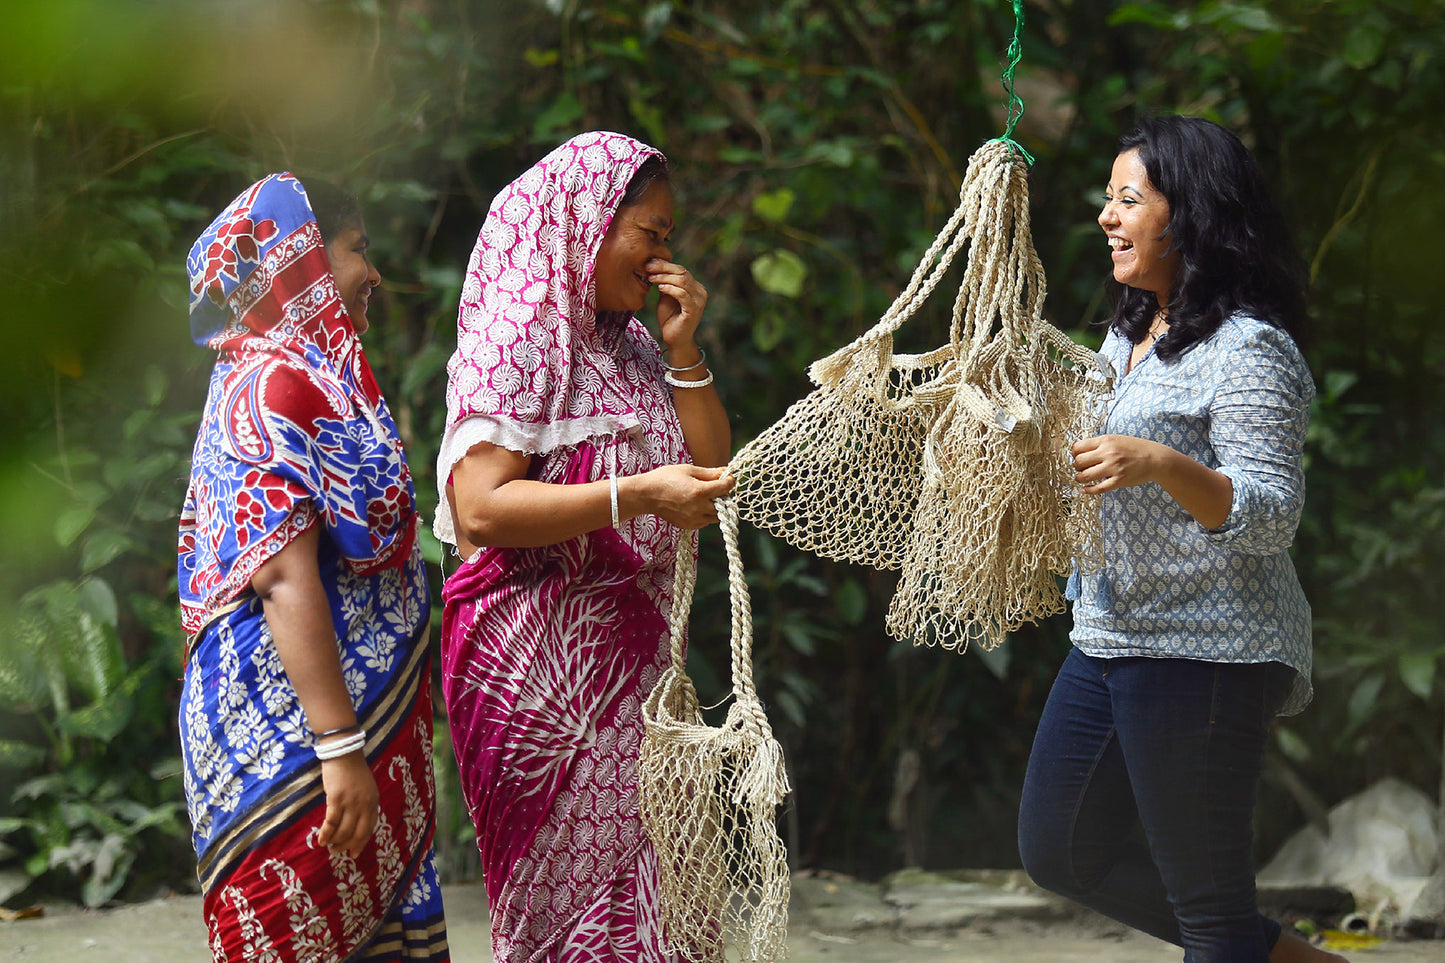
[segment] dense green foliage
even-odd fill
[[[181,642],[174,614],[174,524],[210,358],[187,340],[183,259],[191,237],[243,186],[272,169],[321,173],[359,188],[385,285],[373,303],[368,352],[401,425],[428,514],[461,271],[491,195],[562,138],[589,127],[625,130],[664,149],[674,164],[680,222],[674,250],[712,292],[703,335],[742,443],[808,390],[804,367],[878,318],[950,211],[970,152],[1005,126],[999,71],[1015,22],[1006,0],[774,0],[770,3],[648,0],[321,0],[261,3],[10,0],[0,48],[0,330],[9,352],[0,392],[0,605],[11,611],[0,652],[46,651],[80,630],[56,613],[58,599],[90,599],[90,640],[114,643],[102,686],[52,653],[47,698],[0,700],[0,736],[32,743],[0,760],[0,866],[96,902],[165,868],[175,836],[174,693]],[[1018,83],[1028,109],[1015,135],[1037,158],[1031,177],[1035,240],[1051,282],[1049,316],[1082,340],[1098,340],[1107,259],[1093,220],[1117,138],[1141,109],[1202,113],[1246,137],[1289,206],[1316,285],[1309,356],[1321,389],[1311,437],[1307,516],[1294,553],[1317,613],[1317,701],[1281,727],[1261,815],[1261,847],[1273,847],[1309,813],[1390,772],[1431,789],[1440,778],[1445,689],[1439,572],[1445,560],[1445,344],[1430,312],[1445,301],[1442,176],[1445,172],[1445,17],[1434,0],[1204,0],[1178,3],[1029,0]],[[881,632],[892,577],[818,561],[758,534],[744,538],[757,622],[759,683],[787,752],[797,791],[784,817],[793,861],[870,875],[898,865],[1014,865],[1013,809],[1035,719],[1066,642],[1066,617],[1027,630],[983,659],[898,646]],[[716,693],[726,609],[715,532],[706,543],[694,635],[696,677],[705,699]],[[453,798],[446,803],[442,851],[449,873],[470,871],[468,827]],[[102,782],[135,804],[106,814],[78,813],[70,801]],[[943,339],[946,297],[904,345],[929,348]]]

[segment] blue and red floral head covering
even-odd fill
[[[413,487],[399,436],[335,285],[322,237],[301,182],[283,172],[261,180],[239,195],[198,238],[188,255],[192,339],[219,352],[193,454],[190,484],[181,515],[178,570],[183,623],[189,636],[246,591],[257,568],[295,538],[319,523],[345,562],[362,574],[408,561],[418,524]]]

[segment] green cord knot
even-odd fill
[[[1013,131],[1024,113],[1025,107],[1024,101],[1016,92],[1014,86],[1014,77],[1015,69],[1021,60],[1021,32],[1024,21],[1022,0],[1012,0],[1015,18],[1015,30],[1007,52],[1008,62],[1001,79],[1006,93],[1007,125],[1003,134],[998,140],[1017,150],[1026,160],[1029,165],[1034,164],[1034,159],[1030,153],[1012,138]]]

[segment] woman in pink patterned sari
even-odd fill
[[[668,250],[674,204],[662,154],[623,135],[595,131],[569,139],[496,196],[472,253],[461,301],[457,350],[448,366],[448,422],[437,465],[441,499],[436,530],[466,561],[445,584],[443,626],[443,684],[453,742],[482,859],[491,913],[494,958],[500,963],[664,960],[655,904],[656,865],[639,820],[636,775],[643,700],[665,666],[673,564],[683,532],[715,521],[712,499],[731,490],[724,466],[731,446],[728,422],[695,335],[708,294]],[[655,285],[661,347],[635,315]]]

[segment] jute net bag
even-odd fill
[[[949,343],[925,354],[894,353],[894,334],[914,315],[946,275],[955,258],[979,229],[987,203],[985,174],[976,154],[963,181],[958,207],[923,256],[909,282],[878,322],[854,341],[810,366],[809,375],[818,388],[789,408],[782,418],[737,452],[729,464],[739,483],[734,495],[743,518],[799,548],[824,557],[888,570],[902,566],[923,480],[919,469],[925,438],[957,381],[958,327],[954,325]]]
[[[685,669],[686,624],[696,578],[694,539],[679,546],[670,629],[672,660],[643,705],[644,732],[639,765],[640,810],[644,827],[656,850],[660,876],[658,898],[664,941],[670,950],[695,963],[723,960],[724,945],[734,947],[742,963],[768,963],[785,957],[789,879],[785,850],[776,830],[775,811],[789,790],[780,744],[775,740],[753,682],[750,602],[738,548],[738,509],[734,498],[716,500],[727,555],[731,606],[732,703],[722,726],[704,725],[695,688]]]
[[[1045,277],[1034,251],[1029,226],[1026,166],[1015,146],[1002,139],[987,142],[970,157],[956,212],[928,249],[906,288],[876,325],[853,342],[809,368],[817,388],[736,455],[730,465],[740,481],[735,495],[744,518],[800,548],[822,556],[903,571],[886,625],[893,637],[962,650],[973,639],[990,648],[1012,629],[1063,608],[1056,579],[1076,562],[1087,572],[1101,564],[1096,500],[1073,487],[1066,444],[1096,432],[1108,384],[1097,356],[1042,320]],[[949,343],[925,355],[894,354],[892,337],[926,300],[966,244],[965,272],[953,305]]]
[[[1030,238],[1026,165],[1002,141],[986,144],[989,209],[963,284],[967,292],[961,324],[967,345],[958,363],[958,382],[926,437],[921,465],[922,486],[902,576],[888,613],[888,630],[893,636],[960,650],[973,642],[992,649],[1013,629],[1064,609],[1058,578],[1076,566],[1092,572],[1103,562],[1096,498],[1075,486],[1068,444],[1097,433],[1110,385],[1097,354],[1076,344],[1042,318],[1046,279]]]

